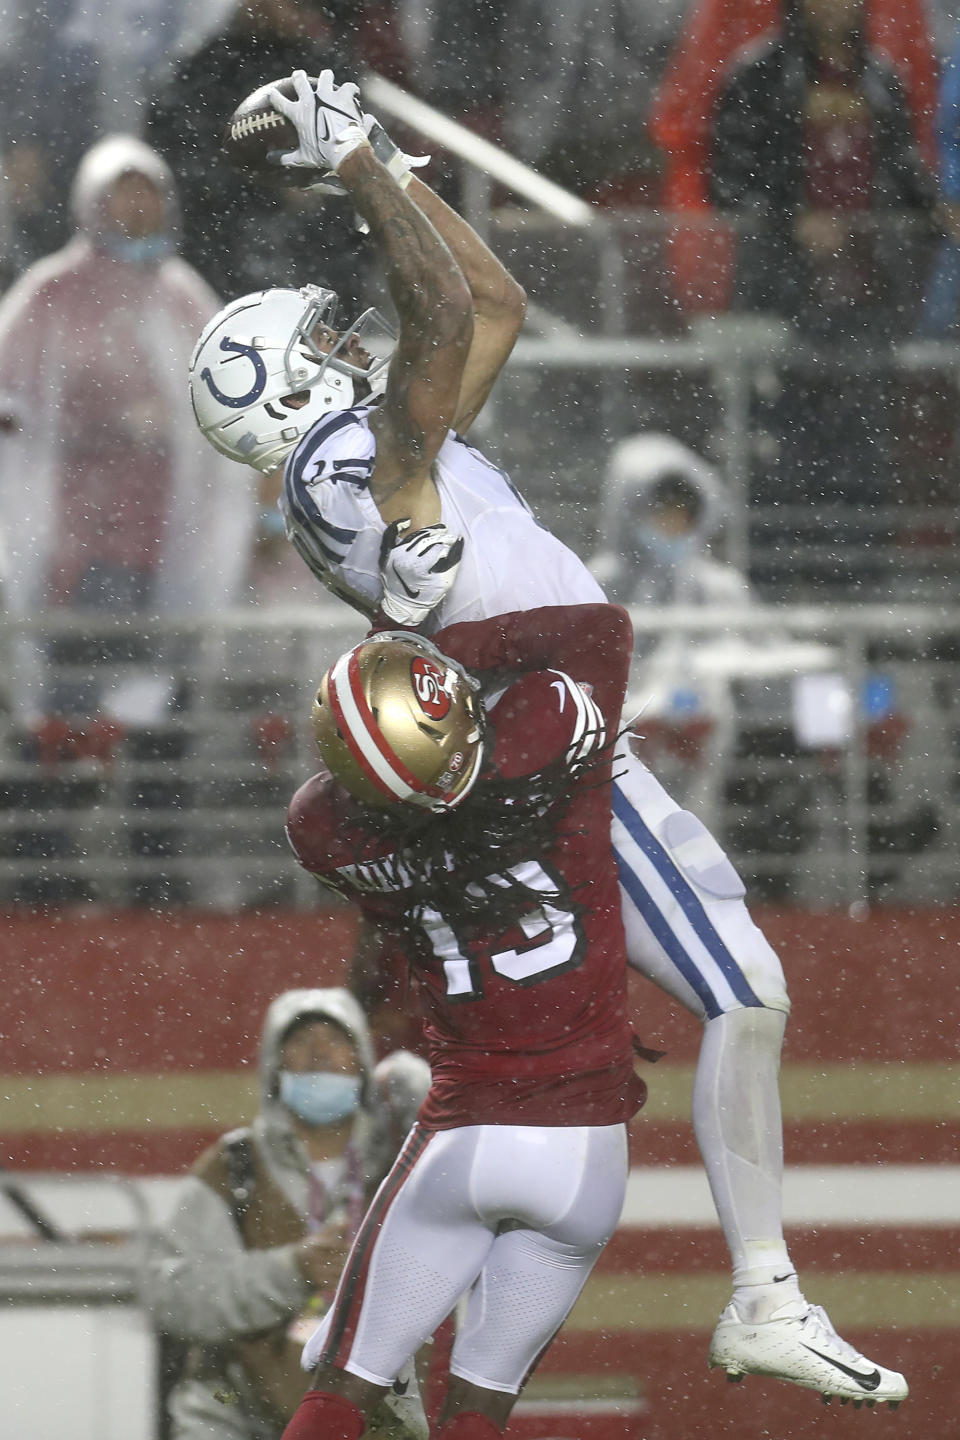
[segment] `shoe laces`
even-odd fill
[[[853,1345],[841,1338],[836,1331],[823,1308],[819,1306],[810,1305],[803,1322],[805,1328],[810,1338],[820,1345],[829,1345],[834,1351],[845,1359],[863,1361],[863,1358]]]

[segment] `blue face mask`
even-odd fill
[[[699,540],[696,533],[670,535],[649,524],[639,523],[635,528],[635,537],[639,546],[655,558],[659,563],[670,566],[676,566],[691,558],[698,548]]]
[[[279,1095],[281,1100],[293,1114],[307,1124],[318,1127],[335,1124],[347,1118],[355,1112],[359,1104],[361,1083],[360,1077],[336,1072],[299,1072],[281,1071],[279,1075]]]
[[[105,235],[102,242],[106,251],[116,259],[129,264],[140,265],[156,264],[173,254],[174,248],[172,237],[164,232],[159,232],[140,238],[132,238],[115,235]]]

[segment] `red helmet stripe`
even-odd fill
[[[387,783],[369,761],[364,750],[355,738],[353,728],[344,712],[339,689],[339,678],[343,663],[342,659],[330,671],[328,683],[328,696],[334,715],[339,733],[358,767],[365,776],[386,798],[393,799],[402,798],[397,789]],[[349,692],[349,676],[347,682]]]
[[[328,691],[340,732],[352,756],[362,772],[386,798],[406,800],[421,794],[436,798],[446,798],[446,793],[435,786],[424,784],[400,759],[388,744],[375,720],[364,693],[357,654],[355,649],[340,659],[330,672]],[[345,663],[346,677],[342,676]]]
[[[381,731],[370,708],[364,693],[357,654],[354,650],[350,655],[348,666],[348,676],[351,693],[367,734],[387,764],[395,773],[398,779],[411,790],[420,791],[426,788],[404,764],[388,744]]]

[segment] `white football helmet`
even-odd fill
[[[195,417],[202,432],[216,449],[233,459],[267,473],[279,465],[316,421],[326,414],[379,398],[383,393],[396,330],[374,309],[367,309],[349,328],[336,332],[338,299],[333,291],[309,284],[301,289],[269,289],[239,298],[220,311],[206,326],[194,350],[189,367],[189,389]],[[374,329],[378,350],[366,368],[346,360],[345,351],[352,339]],[[339,334],[328,354],[319,346],[313,334],[321,324]],[[296,395],[296,406],[287,402]]]

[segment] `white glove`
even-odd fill
[[[364,112],[363,126],[375,155],[384,165],[400,187],[406,189],[412,178],[412,171],[423,167],[430,163],[432,156],[428,155],[416,156],[405,153],[397,146],[374,116]],[[333,171],[326,173],[319,182],[307,188],[312,191],[338,196],[346,196],[348,191]]]
[[[296,70],[292,76],[298,99],[289,100],[273,87],[269,92],[270,104],[296,127],[299,141],[298,149],[281,155],[280,162],[283,166],[337,171],[348,155],[361,146],[370,143],[364,130],[358,87],[352,83],[337,86],[331,70],[321,71],[314,87],[304,71]]]
[[[463,538],[455,535],[439,522],[409,534],[410,520],[394,521],[386,529],[381,546],[380,565],[383,594],[381,608],[387,617],[402,626],[417,627],[443,599],[454,582],[463,551]]]

